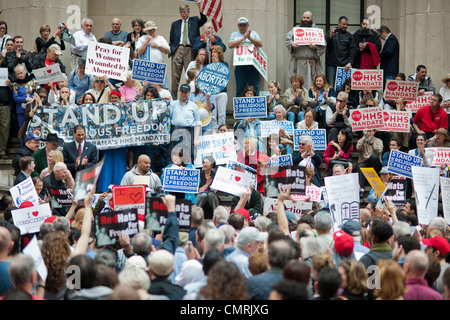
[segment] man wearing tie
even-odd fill
[[[94,166],[98,161],[98,154],[97,149],[95,145],[89,142],[85,141],[85,130],[83,126],[79,125],[74,127],[74,141],[70,143],[64,145],[63,149],[64,161],[72,175],[75,179],[76,172]]]
[[[181,19],[172,23],[170,34],[170,39],[169,43],[170,47],[170,52],[169,57],[173,58],[171,64],[172,72],[171,94],[175,101],[177,98],[180,79],[184,67],[186,71],[187,66],[193,59],[193,51],[192,47],[196,38],[200,36],[199,28],[203,26],[207,22],[207,18],[204,14],[200,12],[200,17],[189,17],[190,13],[190,9],[188,5],[183,4],[179,8]],[[196,0],[195,2],[201,11],[201,0]]]

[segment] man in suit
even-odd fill
[[[385,41],[383,48],[380,53],[380,58],[381,60],[380,65],[380,69],[384,70],[384,87],[387,80],[393,80],[399,72],[399,43],[396,37],[391,33],[390,29],[386,26],[382,25],[378,31],[380,38]]]
[[[183,69],[186,69],[188,65],[193,59],[193,51],[192,47],[194,44],[196,38],[200,36],[199,28],[203,26],[207,22],[207,18],[204,14],[200,12],[200,17],[190,17],[190,9],[188,5],[183,4],[179,8],[181,19],[172,23],[170,33],[170,42],[169,40],[170,52],[169,57],[172,57],[171,69],[172,67],[172,76],[171,91],[173,99],[176,100],[177,98],[180,79]],[[201,10],[201,0],[196,0],[195,2],[198,6],[199,10]]]
[[[75,179],[76,172],[94,166],[98,161],[98,156],[97,149],[95,145],[89,142],[85,141],[85,131],[84,127],[80,125],[75,125],[73,133],[74,141],[64,145],[63,149],[64,161],[72,175]]]
[[[31,156],[25,156],[19,159],[19,163],[21,171],[17,176],[14,182],[14,186],[24,181],[29,178],[34,171],[35,165],[34,158]]]

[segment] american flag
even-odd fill
[[[222,11],[222,0],[204,0],[203,3],[201,11],[204,14],[208,17],[211,18],[213,26],[216,33],[222,26],[222,18],[223,20]]]

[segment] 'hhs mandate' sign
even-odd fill
[[[324,34],[323,30],[319,28],[305,28],[297,27],[293,29],[294,41],[294,43],[300,46],[313,44],[314,45],[326,45],[325,41]]]
[[[403,132],[410,132],[410,120],[411,116],[410,112],[406,111],[389,111],[383,110],[384,118],[384,123],[385,127],[380,131]]]
[[[253,65],[264,78],[267,82],[268,76],[268,70],[267,56],[263,50],[257,47],[252,44],[250,45],[247,44],[236,47],[234,51],[234,57],[233,64],[234,66]]]
[[[383,70],[369,69],[366,70],[352,69],[352,73],[351,78],[352,79],[351,84],[352,90],[362,90],[366,89],[373,90],[383,90]]]
[[[387,100],[397,100],[403,98],[404,101],[416,101],[418,94],[418,87],[419,83],[414,81],[405,81],[387,80],[386,87],[384,93],[384,98]]]
[[[418,110],[424,106],[429,105],[431,100],[431,95],[432,97],[433,92],[429,91],[431,92],[426,92],[422,95],[417,97],[418,98],[414,101],[407,103],[406,108],[407,109],[411,111],[412,113],[416,113]]]
[[[350,112],[350,120],[352,127],[352,131],[361,131],[367,129],[376,129],[380,130],[380,129],[384,128],[384,118],[383,111],[381,107],[372,107],[368,108],[364,108],[352,110]]]

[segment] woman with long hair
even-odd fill
[[[318,74],[314,77],[313,86],[309,90],[309,106],[313,108],[317,114],[317,118],[320,123],[324,124],[327,105],[334,104],[336,101],[336,93],[332,86],[328,83],[324,74]]]
[[[353,140],[352,132],[350,128],[344,128],[338,133],[337,141],[333,140],[328,144],[323,156],[323,161],[326,165],[326,169],[330,174],[334,165],[338,163],[344,165],[344,168],[347,168],[351,162],[351,158],[353,150]]]

